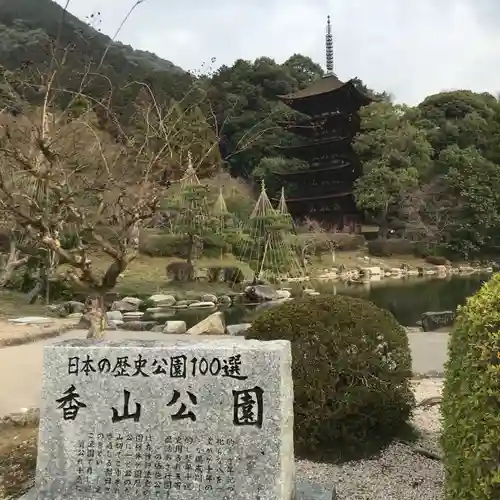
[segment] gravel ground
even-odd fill
[[[440,420],[439,405],[418,407],[413,418],[413,423],[423,435],[422,440],[411,445],[395,442],[374,459],[354,461],[339,465],[326,464],[303,461],[297,461],[297,476],[328,486],[335,485],[339,500],[443,500],[443,491],[444,471],[441,461],[425,457],[413,451],[416,446],[439,454],[439,444]],[[425,399],[441,396],[443,379],[423,379],[413,382],[417,404]]]

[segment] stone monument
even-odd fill
[[[264,342],[239,338],[170,337],[164,341],[110,341],[70,340],[46,346],[44,350],[44,374],[35,488],[24,497],[48,500],[65,499],[109,499],[234,500],[292,500],[299,497],[332,499],[332,493],[302,484],[296,485],[293,446],[293,387],[291,373],[291,350],[289,341]]]

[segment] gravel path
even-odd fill
[[[430,459],[414,452],[413,447],[421,447],[439,454],[439,441],[440,421],[439,406],[417,408],[412,422],[424,435],[422,442],[409,445],[402,443],[394,443],[373,459],[349,462],[341,465],[335,465],[302,461],[297,461],[297,476],[328,486],[335,485],[339,500],[443,500],[443,491],[444,471],[441,461]],[[423,379],[414,383],[414,387],[417,403],[427,398],[440,396],[442,388],[442,379]]]

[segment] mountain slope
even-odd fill
[[[114,114],[124,126],[133,119],[136,110],[135,106],[141,87],[133,82],[145,83],[151,88],[158,102],[167,102],[172,99],[179,100],[184,97],[193,84],[194,77],[172,63],[146,51],[135,50],[129,46],[116,42],[64,10],[60,5],[50,0],[0,0],[0,106],[7,106],[12,109],[18,108],[17,101],[22,100],[37,105],[40,99],[35,89],[41,84],[40,75],[47,75],[53,66],[50,61],[58,60],[57,87],[65,90],[58,101],[58,105],[65,106],[71,92],[81,92],[81,82],[85,79],[85,94],[99,101],[105,98]],[[9,74],[9,83],[4,77]],[[64,59],[64,65],[58,64]]]
[[[99,32],[87,24],[63,9],[60,5],[50,0],[0,0],[0,64],[6,64],[3,60],[8,53],[13,51],[18,54],[24,53],[23,46],[29,45],[33,49],[36,44],[45,41],[59,39],[62,46],[66,46],[71,43],[76,45],[80,51],[86,49],[91,51],[93,56],[100,56],[111,42],[110,53],[111,57],[123,56],[128,63],[141,67],[145,71],[166,71],[176,73],[184,73],[182,69],[172,63],[146,51],[135,50],[129,46],[111,41],[110,37]],[[10,53],[7,58],[12,62],[16,56]]]

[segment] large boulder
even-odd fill
[[[134,304],[127,301],[121,300],[119,300],[112,303],[111,309],[112,311],[129,312],[135,312],[138,310],[139,306],[138,304]]]
[[[200,300],[202,302],[208,302],[217,303],[217,299],[218,300],[216,295],[208,293],[204,294],[202,294]]]
[[[226,330],[228,335],[235,336],[244,335],[244,332],[248,330],[252,325],[251,323],[240,323],[242,324],[227,325]]]
[[[169,294],[155,294],[155,295],[150,296],[149,301],[153,302],[157,307],[166,307],[171,306],[176,304],[176,299],[173,295]]]
[[[113,321],[123,321],[123,316],[122,312],[117,310],[112,310],[114,311],[109,311],[105,314],[107,314],[107,319]]]
[[[48,306],[48,310],[52,313],[56,314],[61,317],[66,317],[71,314],[76,313],[83,313],[86,307],[84,303],[77,301],[68,301],[63,303],[57,304],[52,304]]]
[[[206,334],[211,335],[223,335],[226,333],[225,322],[223,313],[219,312],[215,312],[192,327],[187,331],[188,334],[195,335],[202,335]]]
[[[171,321],[167,321],[162,330],[163,333],[172,334],[182,334],[186,333],[187,329],[185,321],[175,320],[176,321],[172,320]]]
[[[148,331],[152,329],[153,327],[157,325],[157,321],[127,321],[122,324],[121,327],[123,330],[134,331]]]
[[[260,302],[277,300],[282,298],[275,288],[269,285],[250,285],[245,288],[245,295],[247,299],[251,302]]]
[[[135,306],[138,308],[142,302],[142,300],[136,297],[132,297],[128,296],[121,299],[122,301],[127,302]]]
[[[67,310],[69,314],[74,313],[82,313],[85,311],[86,307],[84,303],[77,301],[72,300],[64,303],[64,306]]]
[[[427,331],[434,331],[441,328],[447,327],[451,327],[455,320],[456,313],[453,311],[444,311],[434,312],[426,312],[421,315],[422,330]]]

